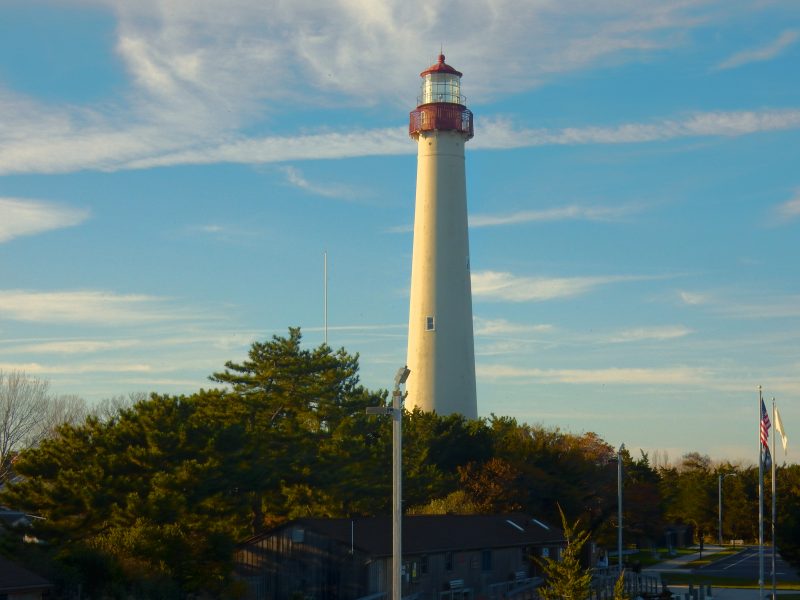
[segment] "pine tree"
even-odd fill
[[[375,510],[376,498],[385,504],[391,494],[374,494],[375,483],[387,471],[373,455],[391,447],[389,421],[368,418],[363,407],[378,404],[385,396],[371,393],[358,384],[358,357],[323,346],[309,350],[300,347],[300,330],[291,329],[288,336],[253,345],[247,362],[226,364],[226,370],[211,377],[226,387],[178,397],[156,394],[120,411],[110,420],[88,417],[83,423],[61,427],[56,436],[22,453],[14,465],[21,478],[3,490],[1,503],[43,518],[35,520],[32,533],[57,552],[58,560],[93,584],[93,597],[109,596],[120,585],[136,598],[163,597],[140,587],[175,587],[185,593],[203,591],[224,596],[229,586],[234,543],[271,524],[301,515],[339,516]]]
[[[545,574],[545,584],[539,591],[540,597],[544,600],[585,600],[589,595],[591,579],[591,571],[583,567],[580,562],[581,551],[589,537],[589,532],[578,528],[580,520],[576,520],[571,526],[567,521],[563,510],[559,507],[566,544],[560,560],[549,558],[538,560]]]
[[[630,596],[625,592],[624,585],[624,575],[625,571],[623,569],[614,585],[613,598],[615,600],[630,600]]]

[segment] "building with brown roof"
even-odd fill
[[[47,597],[53,586],[49,581],[15,563],[0,557],[0,597],[9,600],[39,600]]]
[[[557,556],[564,543],[563,532],[528,515],[517,513],[506,515],[430,515],[406,516],[403,520],[403,598],[425,600],[487,597],[520,599],[532,596],[534,588],[540,581],[534,557]],[[241,544],[236,554],[236,575],[248,585],[248,598],[254,600],[282,600],[295,597],[346,600],[388,598],[391,586],[392,530],[390,517],[345,519],[298,519],[256,536]]]

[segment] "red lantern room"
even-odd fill
[[[409,135],[416,140],[422,131],[455,131],[464,134],[466,139],[472,138],[474,133],[472,112],[465,107],[466,99],[461,94],[460,80],[462,73],[445,63],[445,56],[440,54],[436,63],[420,74],[423,80],[417,108],[410,112]]]

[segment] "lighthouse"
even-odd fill
[[[418,143],[418,151],[407,363],[410,373],[405,386],[408,393],[406,406],[444,415],[458,413],[472,419],[477,418],[477,413],[465,167],[465,142],[474,136],[473,116],[461,92],[461,73],[446,63],[444,54],[440,54],[437,63],[421,73],[422,83],[417,108],[410,113],[409,135]]]

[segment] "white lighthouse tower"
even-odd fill
[[[465,142],[473,137],[473,116],[461,94],[461,73],[445,63],[445,56],[440,53],[437,63],[421,73],[423,81],[417,108],[410,113],[409,135],[418,142],[418,157],[407,363],[411,373],[406,383],[408,394],[407,406],[446,415],[458,413],[472,419],[477,418],[473,331],[464,152]]]

